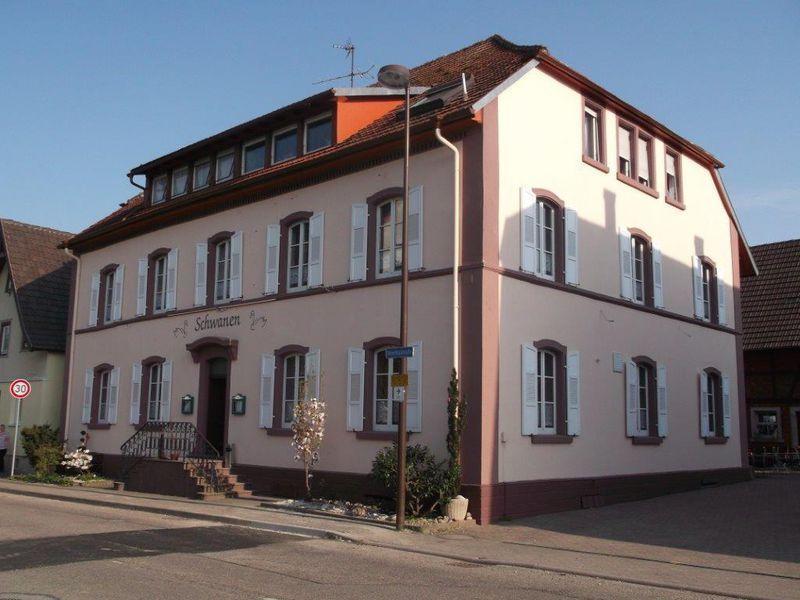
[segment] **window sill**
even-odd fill
[[[532,444],[571,444],[573,441],[573,436],[556,434],[535,434],[530,436]]]
[[[590,157],[584,154],[582,157],[582,161],[587,164],[605,173],[609,173],[609,167],[605,164]]]
[[[679,200],[672,197],[668,195],[665,195],[665,202],[668,204],[681,210],[685,210],[685,204]]]
[[[356,439],[363,440],[391,441],[395,441],[397,438],[397,433],[392,431],[355,431]],[[410,437],[410,431],[407,435],[407,438]]]
[[[726,444],[729,438],[723,437],[712,436],[710,437],[704,437],[704,441],[706,445],[717,445]]]
[[[89,430],[103,430],[110,429],[111,425],[110,423],[90,423],[86,425]]]
[[[647,446],[661,445],[663,441],[663,438],[656,436],[635,436],[631,438],[631,440],[633,445],[649,445]]]
[[[283,428],[265,428],[266,433],[270,436],[281,437],[290,437],[294,434],[291,429]]]
[[[617,175],[618,180],[655,198],[659,196],[658,192],[651,188],[642,184],[635,180],[625,175],[618,172]]]

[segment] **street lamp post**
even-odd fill
[[[410,133],[410,74],[408,68],[401,65],[388,65],[381,68],[378,74],[378,81],[384,86],[394,88],[405,88],[404,124],[403,206],[402,233],[402,242],[400,340],[401,347],[407,346],[408,340],[408,284],[409,280],[408,263],[408,235],[409,185]],[[398,472],[396,518],[396,530],[403,530],[405,521],[407,421],[406,387],[400,404],[397,434],[397,445],[398,453],[397,460]],[[401,373],[407,373],[407,358],[401,358]]]

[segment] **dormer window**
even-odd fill
[[[272,164],[276,164],[280,162],[297,157],[297,126],[294,125],[281,129],[273,133],[272,142]]]
[[[233,177],[234,149],[230,149],[217,154],[216,169],[216,182],[221,182],[229,180]]]
[[[266,157],[266,143],[264,137],[251,141],[244,145],[242,149],[242,174],[246,174],[264,168]]]
[[[161,175],[153,179],[151,203],[156,204],[162,203],[166,200],[167,180],[167,175]]]
[[[304,153],[309,153],[332,145],[332,117],[330,113],[327,113],[305,121],[304,148]]]
[[[193,190],[198,190],[208,186],[211,167],[211,158],[206,158],[199,161],[194,164],[193,183]]]
[[[172,183],[171,194],[173,198],[184,194],[188,191],[188,185],[189,167],[183,167],[173,171],[172,178]]]

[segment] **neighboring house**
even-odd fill
[[[59,428],[63,393],[65,348],[68,328],[70,289],[74,260],[58,245],[74,234],[0,218],[0,423],[5,423],[13,440],[16,414],[16,401],[10,396],[9,383],[16,378],[26,378],[32,383],[32,393],[21,405],[22,428],[36,424],[48,424]],[[11,451],[7,457],[7,465],[11,460]]]
[[[463,451],[464,491],[478,520],[489,520],[624,500],[747,478],[738,294],[741,274],[756,271],[713,156],[560,62],[540,46],[519,46],[495,36],[411,70],[413,103],[409,241],[410,293],[409,339],[416,349],[409,366],[408,408],[410,440],[446,457],[446,391],[455,352],[468,409]],[[302,477],[289,445],[292,410],[304,387],[328,402],[327,429],[316,479],[321,493],[366,493],[375,452],[395,438],[398,408],[388,384],[400,365],[384,351],[398,343],[403,119],[398,91],[368,87],[322,92],[133,168],[128,177],[144,184],[144,192],[66,244],[80,257],[74,317],[75,337],[65,429],[73,445],[85,426],[108,473],[126,473],[125,457],[137,459],[156,446],[162,459],[181,455],[172,439],[196,428],[217,449],[231,448],[232,470],[262,493],[300,494]],[[453,321],[454,155],[435,135],[437,126],[460,155],[460,294],[457,321]],[[138,488],[179,492],[164,460],[142,463],[153,475],[137,479]]]
[[[759,277],[748,277],[743,280],[742,293],[746,394],[748,414],[748,430],[751,449],[755,452],[772,451],[785,452],[789,449],[800,447],[800,309],[800,239],[754,246],[752,250],[760,272]]]

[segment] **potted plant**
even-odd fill
[[[460,392],[456,370],[452,369],[448,390],[448,425],[447,444],[449,459],[446,480],[446,497],[450,499],[445,502],[443,509],[444,515],[453,520],[460,521],[467,519],[468,500],[460,494],[462,476],[461,463],[461,447],[463,430],[465,425],[466,409],[466,400]]]

